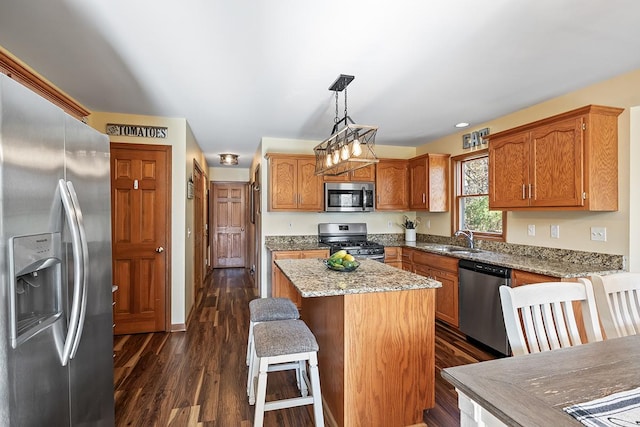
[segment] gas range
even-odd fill
[[[384,246],[379,243],[367,240],[367,228],[366,223],[320,223],[318,226],[318,239],[320,243],[330,246],[330,255],[343,249],[356,258],[364,258],[384,262]]]

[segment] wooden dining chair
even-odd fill
[[[632,273],[626,272],[607,275],[595,275],[591,277],[595,296],[597,309],[606,337],[613,338],[639,334],[640,330],[640,273]]]
[[[507,286],[501,286],[499,290],[508,339],[514,356],[552,350],[582,344],[573,306],[573,301],[579,301],[581,305],[582,318],[588,342],[602,341],[602,336],[598,320],[592,285],[588,279],[578,279],[578,282],[549,282],[519,286],[514,288]]]

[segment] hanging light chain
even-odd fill
[[[339,120],[338,115],[339,114],[338,109],[338,91],[335,91],[335,113],[334,124],[337,124]]]
[[[345,86],[344,93],[344,108],[345,125],[347,124],[346,122],[346,118],[348,114],[347,113],[347,89]]]

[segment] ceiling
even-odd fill
[[[240,167],[248,167],[262,137],[322,140],[329,136],[335,117],[335,97],[328,88],[340,73],[356,76],[348,88],[348,113],[357,123],[379,126],[377,144],[415,146],[458,131],[453,124],[462,121],[478,124],[611,77],[640,68],[640,2],[636,0],[485,0],[322,0],[183,0],[179,1],[125,0],[3,0],[0,4],[0,44],[90,110],[186,118],[211,167],[218,165],[219,153],[240,153]],[[338,103],[340,118],[344,113],[343,93]]]

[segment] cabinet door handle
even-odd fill
[[[530,188],[528,188],[529,194],[529,199],[533,198],[532,197],[532,184],[530,183],[528,187]]]
[[[422,203],[426,203],[426,195],[424,192],[422,195]]]
[[[522,187],[522,198],[523,200],[526,199],[525,189],[525,185],[523,182]]]

